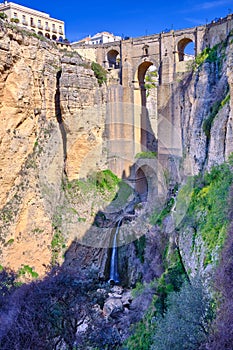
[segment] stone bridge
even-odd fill
[[[132,172],[132,166],[135,162],[135,155],[141,152],[158,152],[160,159],[160,164],[164,162],[169,155],[181,156],[181,130],[179,113],[174,110],[172,100],[174,88],[181,77],[190,70],[192,60],[206,47],[211,47],[225,39],[233,27],[233,15],[231,14],[226,17],[214,21],[209,24],[181,30],[172,30],[168,32],[146,36],[90,47],[76,48],[80,54],[87,57],[91,53],[97,62],[106,68],[110,73],[109,104],[109,110],[107,116],[107,127],[109,143],[109,156],[110,168],[119,175],[124,175],[128,177],[137,178],[136,173],[140,173],[140,179],[148,166],[138,168],[134,166]],[[149,98],[145,78],[149,71],[153,71],[155,79],[148,79],[150,84],[157,89],[151,89]],[[187,55],[185,49],[189,43],[193,43],[193,55]]]

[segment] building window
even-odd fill
[[[16,11],[15,13],[14,11],[14,18],[18,18],[17,15]]]
[[[22,15],[22,24],[24,25],[28,25],[27,21],[26,20],[26,16],[24,15]]]
[[[41,29],[43,28],[41,22],[41,20],[38,20],[38,28]]]
[[[48,23],[49,22],[45,22],[45,30],[50,31],[50,29]]]
[[[55,27],[55,24],[52,24],[52,30],[55,34],[57,31]]]

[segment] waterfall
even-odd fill
[[[117,226],[114,237],[112,251],[110,267],[110,277],[109,282],[119,283],[118,263],[118,259],[117,252],[118,254],[117,247],[117,236],[119,232],[122,220],[119,220],[117,224]]]

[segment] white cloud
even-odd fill
[[[203,20],[203,17],[202,19],[187,17],[185,17],[184,20],[186,20],[186,21],[195,25],[201,25],[207,21]]]
[[[232,0],[218,0],[214,1],[208,1],[198,4],[195,5],[195,6],[187,8],[178,12],[182,13],[190,13],[196,11],[194,12],[200,11],[209,10],[223,6],[231,5],[232,4]]]
[[[210,9],[218,7],[229,4],[230,2],[231,4],[231,0],[219,0],[217,1],[205,2],[195,7],[200,10],[203,9],[203,10]]]

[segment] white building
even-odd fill
[[[121,37],[119,36],[115,36],[112,34],[108,32],[100,32],[91,37],[91,36],[88,37],[76,42],[72,43],[72,46],[87,45],[97,45],[121,40]]]
[[[37,34],[42,35],[50,39],[63,41],[65,38],[65,30],[64,21],[59,20],[57,19],[51,18],[49,14],[16,4],[12,2],[4,1],[5,2],[0,4],[0,12],[7,14],[7,20],[23,28],[29,29],[33,31]]]

